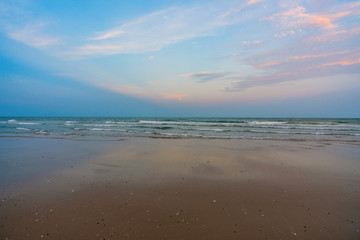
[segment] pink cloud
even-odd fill
[[[343,50],[310,54],[286,56],[289,51],[271,51],[265,54],[261,54],[254,56],[246,61],[245,63],[257,69],[266,69],[266,71],[261,71],[256,74],[248,76],[239,76],[236,80],[236,76],[233,76],[233,85],[225,89],[228,91],[241,91],[245,89],[261,86],[267,86],[286,82],[297,81],[307,79],[312,79],[330,76],[360,74],[360,48],[352,48]],[[299,49],[298,53],[307,51],[310,49]],[[313,51],[311,47],[311,52]]]
[[[301,6],[297,6],[297,7],[289,10],[271,15],[272,16],[262,18],[262,20],[266,20],[275,21],[282,23],[284,23],[289,27],[297,28],[305,26],[306,27],[317,27],[327,29],[335,28],[337,25],[333,23],[333,19],[328,16],[324,16],[313,14],[306,13],[306,9],[305,8]]]
[[[206,76],[212,74],[209,72],[197,72],[195,73],[190,73],[182,75],[182,76],[189,77],[196,76],[194,77],[201,76]]]
[[[271,67],[277,65],[281,63],[280,61],[276,60],[271,60],[273,61],[269,61],[259,65],[255,66],[255,68],[260,69]]]
[[[327,57],[331,56],[338,55],[346,54],[354,50],[343,50],[345,51],[328,52],[327,53],[315,54],[308,55],[296,56],[289,57],[287,58],[287,62],[290,61],[299,61],[314,58]]]
[[[260,2],[264,0],[250,0],[245,4],[248,5],[252,5]]]
[[[347,54],[355,51],[356,52],[360,49],[353,49],[351,50],[345,50],[341,51],[329,52],[317,54],[304,55],[296,56],[292,56],[288,57],[283,60],[272,60],[261,64],[255,65],[255,68],[260,69],[268,68],[277,65],[285,63],[293,62],[298,61],[307,61],[312,59],[319,58],[331,57]]]
[[[351,38],[355,36],[360,34],[360,27],[355,27],[355,28],[344,30],[329,31],[323,34],[316,36],[310,37],[305,41],[310,42],[334,42],[343,41]]]
[[[352,15],[352,12],[350,11],[342,11],[344,12],[339,12],[334,14],[326,15],[330,18],[334,20],[337,20],[342,18],[346,16]]]
[[[325,66],[329,66],[340,65],[345,66],[349,65],[358,64],[360,63],[360,58],[358,59],[352,60],[348,60],[333,62],[327,63],[322,65]]]
[[[307,79],[312,79],[322,77],[339,75],[344,74],[360,74],[360,68],[356,64],[360,64],[360,58],[353,61],[345,61],[333,62],[326,65],[326,64],[317,65],[309,67],[300,67],[295,71],[283,71],[257,76],[250,76],[242,78],[240,81],[234,81],[231,86],[226,88],[225,91],[240,91],[251,88],[262,86],[267,86],[274,85],[286,82],[290,82],[302,80]]]

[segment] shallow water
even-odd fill
[[[150,239],[290,239],[359,239],[359,193],[359,154],[360,148],[352,144],[332,143],[258,140],[226,139],[175,139],[129,138],[124,141],[82,141],[57,139],[0,137],[0,166],[6,166],[6,170],[0,174],[0,216],[0,239],[7,239]]]

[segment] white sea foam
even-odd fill
[[[112,129],[108,129],[98,128],[91,128],[88,130],[95,131],[112,131]]]
[[[40,123],[26,122],[18,122],[17,120],[11,119],[12,120],[8,120],[8,124],[12,124],[25,125],[40,125]]]
[[[141,124],[145,124],[162,125],[190,125],[197,124],[199,123],[193,122],[183,122],[167,121],[156,121],[140,120],[139,123]]]
[[[117,125],[112,124],[77,124],[81,126],[92,127],[113,127]]]
[[[104,123],[109,124],[116,124],[118,122],[111,121],[107,121]]]
[[[230,131],[226,129],[211,128],[196,128],[193,130],[204,131],[210,131],[219,132]]]
[[[180,125],[199,126],[239,126],[239,123],[231,123],[213,122],[188,122],[170,121],[155,121],[141,120],[140,119],[139,124],[143,124],[160,125]]]
[[[12,119],[7,121],[9,122],[7,123],[12,124],[17,124],[17,120]]]
[[[75,121],[65,121],[64,125],[69,126],[71,126],[75,124],[77,122]]]
[[[166,136],[176,138],[202,138],[203,136],[204,135],[195,134],[179,133],[155,133],[158,135]]]
[[[118,124],[127,125],[133,125],[139,123],[137,122],[132,122],[118,121],[105,121],[105,124],[120,125]]]
[[[129,122],[120,121],[116,122],[112,122],[115,124],[119,124],[118,125],[120,124],[131,125],[137,124],[137,122]]]
[[[288,123],[286,122],[282,122],[266,121],[249,121],[251,122],[247,122],[251,125],[283,125]]]
[[[128,130],[122,129],[114,129],[98,128],[91,128],[86,130],[95,131],[104,131],[119,132],[129,132]]]
[[[18,127],[20,128],[15,128],[19,130],[24,130],[29,131],[31,129],[24,128]]]
[[[49,134],[48,131],[44,130],[40,130],[42,131],[37,131],[36,134]]]

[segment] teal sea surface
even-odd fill
[[[94,139],[111,140],[115,140],[126,137],[176,138],[232,139],[262,139],[285,140],[312,140],[335,141],[351,141],[360,142],[360,119],[311,119],[281,118],[144,118],[92,118],[94,117],[82,118],[73,117],[67,118],[27,117],[0,117],[0,137],[22,137],[78,139],[89,140]]]

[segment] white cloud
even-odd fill
[[[79,58],[90,56],[102,56],[118,54],[131,54],[151,52],[159,50],[170,45],[197,38],[217,35],[219,31],[227,26],[236,24],[242,21],[245,17],[241,13],[246,6],[260,2],[260,0],[251,0],[247,2],[219,2],[215,1],[204,4],[194,4],[177,6],[158,10],[125,22],[114,27],[103,31],[98,31],[83,37],[81,41],[78,37],[70,36],[63,36],[68,42],[63,42],[61,49],[49,48],[60,43],[60,38],[50,35],[46,25],[34,24],[34,22],[41,22],[41,16],[37,17],[33,16],[25,23],[20,21],[15,23],[9,21],[5,21],[7,26],[5,30],[8,36],[16,40],[37,48],[42,48],[47,47],[51,55],[61,56],[68,59]]]
[[[8,32],[8,36],[15,40],[19,41],[31,46],[40,48],[52,46],[61,43],[60,39],[46,34],[42,32],[42,28],[44,27],[44,24],[37,24],[35,25],[25,25],[24,27],[20,28],[13,29]]]
[[[88,38],[88,43],[79,46],[72,50],[68,51],[67,55],[78,56],[88,56],[137,53],[142,53],[156,51],[169,45],[200,37],[215,35],[220,28],[239,22],[242,16],[236,12],[224,15],[229,9],[225,6],[216,6],[209,4],[204,6],[173,7],[157,11],[140,17],[134,20],[126,22],[117,27]]]
[[[245,4],[247,5],[251,5],[259,3],[260,2],[264,0],[250,0]]]
[[[110,31],[96,37],[90,38],[87,40],[102,40],[112,38],[120,35],[124,33],[122,30],[112,30],[114,31]]]
[[[32,5],[27,1],[4,1],[0,0],[0,31],[1,31],[10,38],[36,48],[47,48],[51,46],[59,44],[61,42],[60,38],[51,35],[47,33],[47,29],[50,25],[51,19],[41,19],[30,10]]]

